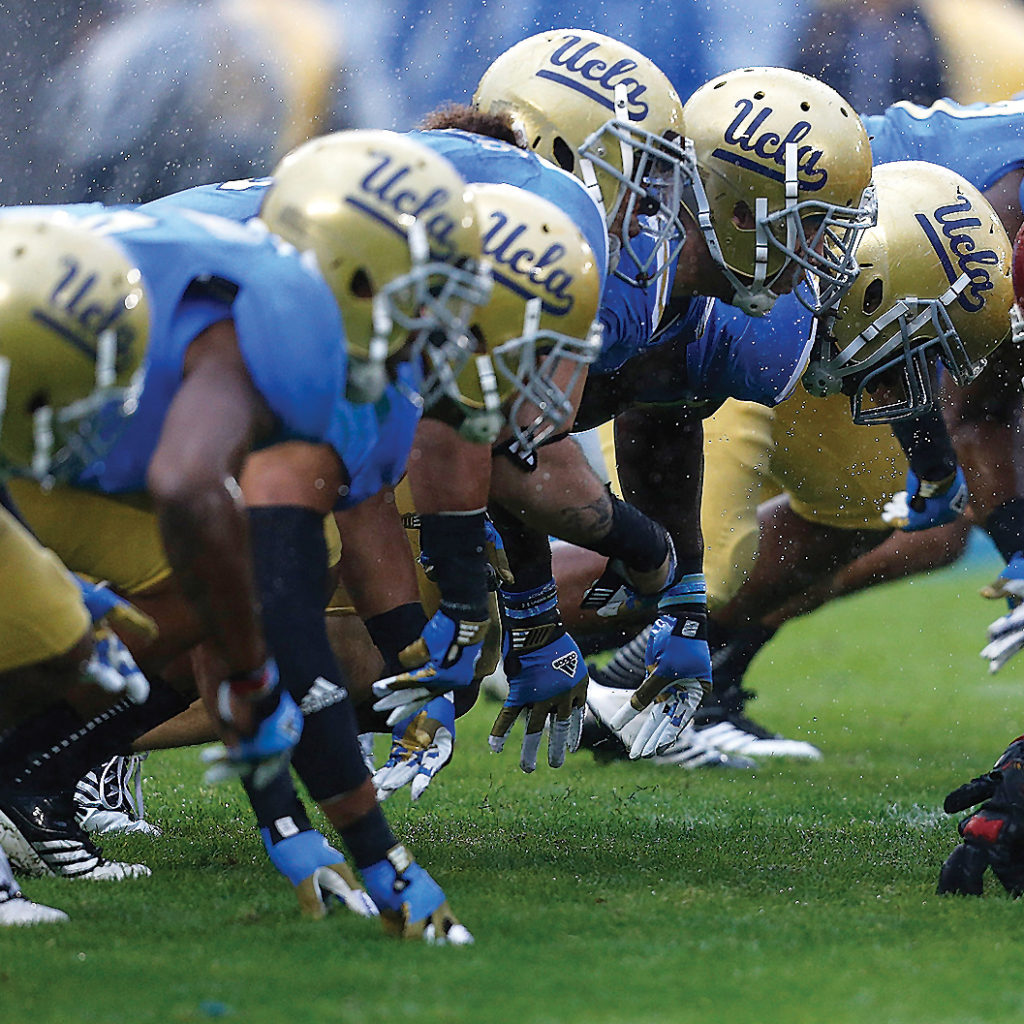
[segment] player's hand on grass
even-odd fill
[[[302,914],[315,919],[325,918],[335,900],[357,915],[366,917],[377,916],[378,910],[340,851],[333,848],[318,830],[308,829],[272,844],[269,829],[260,829],[264,844],[273,866],[294,886]]]
[[[412,857],[404,846],[398,845],[389,851],[387,857],[365,868],[361,872],[369,893],[378,908],[385,931],[398,937],[421,940],[431,944],[467,945],[473,942],[473,935],[455,917],[440,886]]]
[[[409,785],[411,800],[417,801],[440,771],[451,761],[455,735],[455,716],[454,703],[450,693],[432,699],[422,710],[397,722],[393,728],[391,749],[387,762],[372,775],[379,802],[383,801],[403,787]]]
[[[399,659],[407,671],[376,681],[373,685],[373,693],[378,699],[373,706],[376,711],[391,711],[386,723],[391,726],[421,710],[434,697],[453,689],[473,685],[476,662],[480,656],[489,622],[459,620],[451,617],[442,607],[428,622],[419,638],[399,653]]]
[[[548,725],[547,759],[550,767],[557,768],[563,766],[567,753],[577,751],[581,737],[589,676],[583,656],[573,638],[564,632],[539,648],[519,651],[510,648],[510,634],[514,639],[514,631],[506,630],[504,664],[510,691],[491,729],[488,742],[492,751],[500,754],[515,722],[523,715],[526,719],[520,762],[521,769],[528,773],[535,771],[544,729]]]
[[[958,467],[949,477],[936,482],[920,480],[912,470],[908,470],[906,489],[895,494],[885,505],[883,511],[883,520],[889,525],[907,532],[919,531],[953,522],[964,513],[970,497],[962,468]]]
[[[662,752],[672,744],[690,721],[711,686],[711,661],[705,634],[706,615],[701,611],[678,609],[677,615],[664,615],[658,619],[648,639],[645,655],[647,676],[632,696],[612,718],[608,725],[627,744],[630,758],[650,757]]]
[[[988,629],[988,643],[981,652],[981,656],[989,661],[990,673],[998,672],[1019,650],[1024,649],[1024,572],[1024,555],[1017,551],[994,582],[981,589],[982,596],[989,599],[1005,599],[1009,607],[1008,613],[991,623]]]

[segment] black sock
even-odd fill
[[[740,686],[750,664],[756,655],[775,635],[776,629],[753,623],[738,629],[726,628],[709,616],[708,625],[709,641],[712,663],[713,692],[717,694]]]
[[[305,810],[296,792],[289,770],[286,766],[272,781],[261,788],[254,787],[250,779],[243,779],[243,784],[256,817],[258,826],[268,831],[271,843],[275,843],[312,828]]]
[[[60,702],[6,732],[0,740],[0,779],[22,785],[38,786],[41,791],[71,788],[83,774],[116,755],[126,753],[134,740],[152,728],[188,707],[188,699],[157,677],[151,680],[150,696],[142,706],[124,698],[89,721],[84,721],[67,702]]]
[[[1010,561],[1014,554],[1024,549],[1024,498],[1012,498],[997,507],[989,516],[984,527],[1006,562]]]
[[[346,828],[339,830],[342,840],[351,854],[356,867],[362,869],[385,858],[389,850],[398,845],[398,841],[391,830],[379,806],[378,806]]]

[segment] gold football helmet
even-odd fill
[[[679,214],[683,187],[682,104],[671,83],[655,64],[634,49],[614,39],[592,31],[569,29],[548,31],[523,40],[496,58],[481,78],[473,98],[474,105],[486,111],[509,112],[525,144],[561,168],[579,177],[604,209],[612,247],[623,246],[637,265],[627,273],[617,269],[616,273],[632,283],[645,284],[671,265],[685,236]],[[665,245],[635,250],[630,238],[634,222]],[[616,266],[618,252],[611,252],[610,266]]]
[[[32,477],[44,483],[70,479],[108,450],[118,438],[126,415],[134,411],[141,382],[141,366],[148,339],[150,319],[142,275],[128,254],[114,240],[91,232],[61,211],[36,212],[27,207],[6,211],[0,218],[0,466],[9,473]]]
[[[397,355],[413,336],[431,335],[442,346],[463,337],[475,306],[486,300],[489,286],[481,267],[479,233],[464,181],[446,159],[406,137],[389,131],[343,131],[310,141],[286,155],[274,171],[259,216],[271,231],[303,251],[311,251],[341,310],[350,358],[348,395],[355,402],[377,401],[386,385],[388,357]]]
[[[574,394],[588,366],[600,352],[601,325],[595,321],[600,301],[600,278],[593,252],[570,218],[546,199],[510,185],[480,184],[469,187],[481,226],[484,258],[490,269],[493,287],[489,302],[477,311],[460,365],[439,362],[428,368],[428,374],[452,374],[454,378],[431,390],[456,397],[460,433],[478,443],[492,443],[507,422],[517,451],[527,455],[546,437],[563,426],[572,414]]]
[[[780,293],[793,287],[794,264],[808,273],[809,281],[797,293],[814,312],[832,302],[852,281],[856,273],[855,251],[862,233],[876,221],[869,139],[858,115],[835,90],[808,76],[781,68],[750,68],[725,74],[698,88],[684,105],[685,148],[697,171],[684,202],[692,219],[700,226],[711,254],[736,293],[731,301],[749,315],[764,316]]]
[[[906,161],[876,166],[875,181],[878,192],[878,224],[864,234],[857,255],[860,271],[852,287],[823,316],[816,329],[814,354],[804,377],[805,388],[818,396],[843,391],[850,395],[856,423],[884,422],[918,415],[933,402],[932,374],[936,358],[959,386],[969,383],[983,370],[986,356],[1010,333],[1010,310],[1015,298],[1011,279],[1012,251],[1006,232],[989,203],[975,187],[951,170],[928,163]]]

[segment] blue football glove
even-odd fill
[[[671,745],[690,721],[711,686],[711,661],[706,637],[706,612],[680,609],[675,615],[664,615],[658,619],[648,639],[645,654],[647,677],[630,699],[610,720],[609,727],[627,744],[630,758],[649,757],[661,753]]]
[[[301,735],[303,726],[302,712],[288,692],[280,686],[276,663],[270,658],[249,680],[220,683],[217,695],[217,713],[228,733],[237,735],[234,740],[208,748],[201,753],[201,760],[211,766],[203,777],[209,785],[236,777],[250,777],[255,788],[263,788],[286,766]]]
[[[440,608],[426,625],[420,637],[399,653],[399,660],[408,671],[376,681],[373,685],[373,694],[379,698],[373,706],[376,711],[391,711],[386,723],[392,727],[400,720],[418,712],[434,697],[455,688],[466,687],[473,683],[476,663],[479,658],[489,625],[488,621],[460,621],[452,618]]]
[[[473,943],[473,936],[454,916],[441,888],[425,870],[417,864],[404,846],[398,845],[388,851],[387,857],[363,869],[362,874],[371,897],[379,909],[385,931],[398,937],[421,939],[432,944],[463,945]]]
[[[503,644],[509,693],[492,727],[488,741],[491,750],[500,754],[512,727],[523,712],[527,714],[526,729],[522,743],[520,767],[527,774],[536,770],[538,753],[545,725],[549,723],[548,748],[548,764],[553,768],[562,767],[567,753],[577,751],[581,737],[589,676],[584,658],[572,637],[564,632],[539,648],[518,653],[509,652],[509,632],[507,629]]]
[[[391,750],[387,762],[372,775],[378,800],[382,801],[404,786],[410,784],[410,800],[417,801],[439,772],[451,761],[455,736],[455,716],[454,701],[449,693],[432,699],[421,711],[396,723],[393,729]]]
[[[134,704],[142,704],[148,699],[151,685],[136,664],[131,654],[115,633],[103,625],[95,631],[93,649],[89,660],[82,665],[81,671],[85,678],[110,694],[128,697]]]
[[[259,830],[273,866],[294,886],[302,914],[315,919],[325,918],[331,907],[330,897],[334,897],[357,915],[366,917],[377,916],[378,910],[341,853],[331,846],[318,830],[309,829],[283,839],[275,844],[271,842],[269,829],[264,828]]]
[[[104,583],[89,582],[76,574],[72,574],[75,581],[81,590],[83,602],[90,616],[92,623],[97,626],[104,623],[121,630],[128,635],[141,641],[153,641],[157,635],[157,627],[154,620],[115,593]]]
[[[995,621],[988,627],[988,643],[981,652],[981,656],[989,661],[989,672],[995,673],[1020,650],[1024,648],[1024,581],[1024,554],[1016,552],[1004,569],[993,583],[982,588],[981,595],[990,599],[1006,599],[1009,609],[1008,613]]]
[[[585,592],[580,605],[581,609],[593,610],[599,617],[610,618],[636,611],[656,609],[661,594],[657,592],[640,594],[629,581],[627,568],[620,560],[614,559],[609,561],[605,572]]]
[[[964,513],[969,500],[968,488],[962,469],[958,466],[955,472],[943,480],[935,482],[919,480],[913,470],[908,470],[905,490],[894,495],[884,506],[882,518],[889,525],[907,532],[914,532],[951,523]]]
[[[993,583],[985,586],[980,592],[982,596],[988,599],[1006,599],[1011,610],[1020,604],[1024,598],[1024,553],[1016,552]]]

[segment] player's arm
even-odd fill
[[[233,323],[225,319],[204,330],[192,343],[186,355],[183,379],[169,409],[147,476],[169,562],[179,578],[184,593],[207,628],[223,670],[219,683],[211,678],[202,693],[209,709],[220,721],[227,748],[210,752],[211,782],[234,774],[252,774],[255,786],[262,786],[277,773],[302,731],[302,717],[296,705],[279,687],[276,663],[267,657],[255,594],[246,520],[238,481],[243,462],[256,437],[271,427],[271,413],[254,387],[241,356]]]
[[[891,428],[906,456],[909,465],[906,488],[892,497],[885,507],[883,517],[890,525],[912,532],[952,522],[965,511],[969,498],[965,475],[960,467],[941,412],[936,408],[911,419],[892,422]]]
[[[371,618],[403,604],[420,601],[412,554],[404,526],[396,508],[393,488],[385,487],[376,494],[352,507],[336,510],[334,516],[343,541],[339,569],[342,581],[358,613],[363,619]]]
[[[246,518],[237,481],[245,458],[259,432],[270,428],[271,414],[252,384],[239,351],[232,321],[224,320],[209,327],[194,340],[186,356],[184,379],[167,413],[161,436],[148,470],[147,484],[156,504],[159,523],[167,554],[185,593],[210,632],[230,674],[254,672],[265,662],[265,651],[258,617],[247,538]]]
[[[440,607],[416,640],[398,655],[406,671],[375,684],[378,710],[390,710],[389,725],[423,708],[432,697],[451,688],[471,686],[488,624],[488,584],[486,518],[485,511],[490,480],[490,450],[487,445],[470,443],[459,436],[456,430],[440,420],[424,419],[419,425],[410,459],[408,472],[413,501],[419,515],[422,553],[432,567],[441,597]]]
[[[668,529],[676,548],[668,585],[659,594],[658,607],[661,614],[645,650],[646,679],[609,724],[618,732],[640,717],[641,724],[630,742],[630,757],[652,756],[671,744],[692,717],[711,684],[711,665],[707,637],[706,588],[703,573],[703,539],[699,522],[703,471],[703,427],[699,412],[681,406],[665,408],[639,407],[621,413],[615,424],[619,479],[625,496]]]

